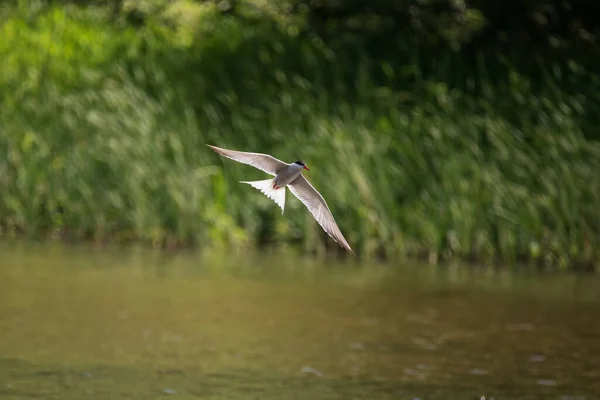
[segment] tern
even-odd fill
[[[325,232],[343,248],[350,253],[354,253],[337,225],[333,216],[326,202],[322,196],[306,179],[302,174],[304,170],[311,171],[302,160],[289,164],[279,160],[268,154],[245,152],[225,149],[210,145],[206,145],[216,152],[225,157],[244,164],[250,165],[275,177],[274,178],[256,181],[239,181],[245,183],[259,190],[278,205],[284,213],[286,187],[305,205]]]

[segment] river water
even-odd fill
[[[170,397],[180,399],[435,399],[600,399],[600,280],[594,275],[547,274],[455,266],[395,265],[327,260],[319,262],[282,253],[168,252],[129,248],[4,243],[0,245],[0,399],[149,399]]]

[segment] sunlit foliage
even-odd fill
[[[572,266],[597,263],[600,228],[600,145],[589,139],[600,86],[598,78],[577,60],[558,58],[522,59],[518,52],[456,51],[471,39],[452,33],[447,45],[419,43],[409,29],[374,46],[367,35],[317,33],[303,12],[292,12],[277,2],[122,2],[94,5],[30,3],[4,6],[0,35],[0,233],[6,235],[54,236],[103,240],[144,240],[155,245],[252,246],[265,243],[294,246],[303,251],[316,252],[336,248],[297,200],[289,196],[284,218],[270,201],[237,181],[263,177],[259,171],[220,159],[206,148],[207,143],[240,150],[268,152],[289,162],[302,157],[313,171],[307,176],[324,195],[350,243],[364,256],[451,258],[512,262],[528,259],[546,265]],[[483,27],[474,13],[471,35]]]

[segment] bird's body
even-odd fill
[[[324,198],[319,193],[302,175],[303,170],[310,171],[303,161],[298,161],[289,164],[279,160],[267,154],[244,152],[224,149],[211,145],[207,145],[217,153],[232,160],[253,166],[275,177],[258,181],[240,181],[254,187],[278,204],[283,213],[285,205],[285,190],[286,186],[306,206],[323,229],[348,252],[354,253],[339,229]]]
[[[280,169],[277,174],[273,179],[274,187],[275,189],[286,186],[290,184],[294,181],[301,175],[303,170],[308,168],[300,161],[296,162],[291,164],[289,164],[285,167]]]

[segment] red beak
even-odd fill
[[[303,169],[305,169],[309,171],[311,170],[305,165],[304,165]]]

